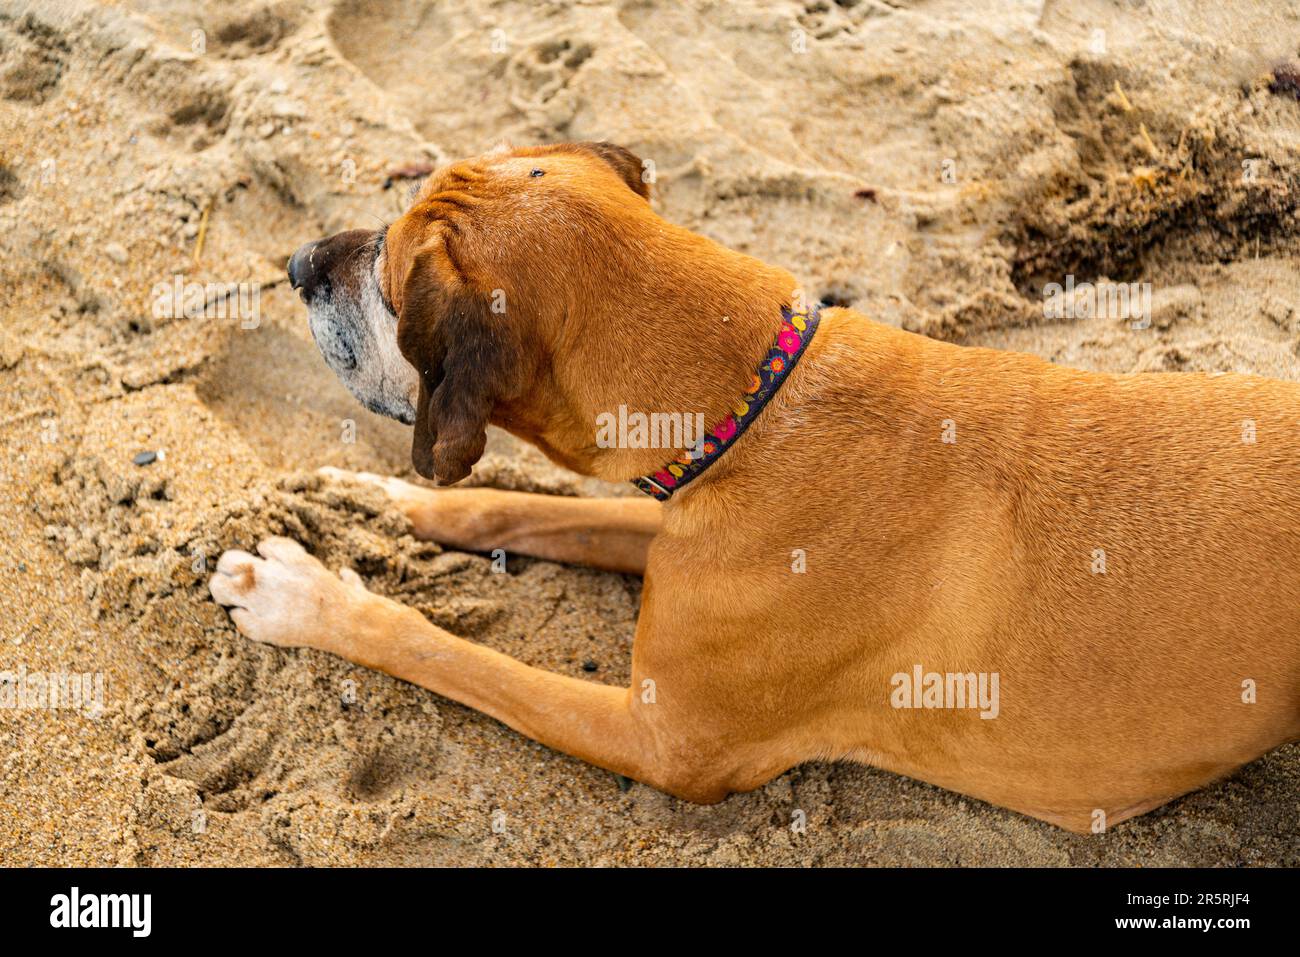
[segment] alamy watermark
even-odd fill
[[[78,673],[29,671],[25,665],[19,665],[16,671],[0,671],[0,710],[80,710],[88,717],[96,719],[103,715],[105,677],[102,672]]]
[[[72,886],[68,894],[56,894],[50,898],[51,911],[49,921],[51,927],[71,929],[82,928],[122,928],[131,930],[133,938],[150,937],[151,923],[152,895],[147,893],[116,894],[106,893],[81,893],[79,886]]]
[[[704,413],[662,412],[649,412],[629,411],[626,405],[619,405],[617,412],[603,412],[597,415],[596,445],[600,448],[657,449],[689,449],[697,453],[705,439]]]
[[[926,672],[921,664],[915,664],[910,672],[898,672],[891,676],[890,705],[896,709],[979,709],[981,719],[995,719],[1000,711],[1000,676],[998,672],[982,672],[950,673]]]
[[[1127,319],[1134,330],[1150,328],[1152,288],[1151,283],[1076,282],[1074,275],[1066,275],[1064,284],[1052,282],[1045,285],[1043,291],[1044,300],[1043,311],[1044,318],[1050,320],[1066,320],[1096,318]]]
[[[155,319],[196,318],[237,319],[242,329],[254,329],[260,325],[260,300],[261,284],[257,282],[206,282],[188,281],[183,274],[175,274],[170,281],[156,283],[152,290],[152,314]]]

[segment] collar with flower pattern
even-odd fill
[[[795,367],[815,334],[820,318],[818,306],[814,306],[806,311],[796,312],[785,306],[782,310],[783,321],[775,342],[762,361],[745,394],[736,401],[733,411],[704,435],[701,442],[655,472],[633,479],[632,483],[642,491],[660,501],[666,501],[676,491],[696,478],[717,461],[728,448],[737,441],[776,393],[785,379]]]

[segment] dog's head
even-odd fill
[[[636,259],[628,224],[646,217],[648,192],[640,160],[627,150],[607,143],[576,143],[497,151],[438,170],[419,188],[406,212],[386,230],[351,230],[304,245],[289,259],[289,278],[308,306],[310,329],[327,363],[365,407],[414,426],[412,460],[418,473],[446,484],[465,478],[484,450],[487,424],[505,414],[528,418],[528,393],[545,386],[550,352],[572,344],[565,317],[583,307],[593,269],[628,271]],[[610,247],[621,247],[627,257],[609,256]]]

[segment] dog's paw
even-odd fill
[[[257,545],[258,556],[238,549],[223,552],[208,586],[215,601],[229,608],[231,617],[240,632],[251,639],[284,647],[311,647],[330,650],[353,636],[353,632],[373,617],[373,605],[389,601],[368,591],[357,574],[345,568],[335,576],[297,542],[273,536]]]

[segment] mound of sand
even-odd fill
[[[639,580],[510,556],[507,575],[490,574],[488,559],[413,541],[403,519],[372,494],[323,484],[312,473],[321,464],[410,475],[407,430],[362,411],[321,363],[281,270],[291,249],[326,232],[394,217],[406,191],[382,185],[393,168],[477,153],[501,140],[614,139],[655,162],[658,210],[674,220],[795,272],[816,296],[936,337],[1036,352],[1065,364],[1108,370],[1239,370],[1300,379],[1300,251],[1296,244],[1300,108],[1293,83],[1269,81],[1277,62],[1296,56],[1300,9],[1294,2],[910,0],[752,4],[375,0],[206,3],[0,0],[0,520],[9,531],[0,566],[0,669],[103,674],[103,712],[36,709],[0,712],[0,860],[7,864],[513,864],[1300,864],[1300,747],[1281,749],[1218,785],[1098,837],[1082,838],[919,783],[860,766],[808,765],[713,808],[687,805],[545,749],[460,706],[318,652],[282,651],[245,642],[206,594],[207,569],[221,550],[284,533],[453,630],[539,666],[593,680],[626,681]],[[1042,288],[1065,277],[1153,284],[1150,329],[1112,318],[1045,321]],[[497,433],[472,482],[569,494],[630,494],[566,474]],[[158,291],[190,284],[200,299],[189,316]]]

